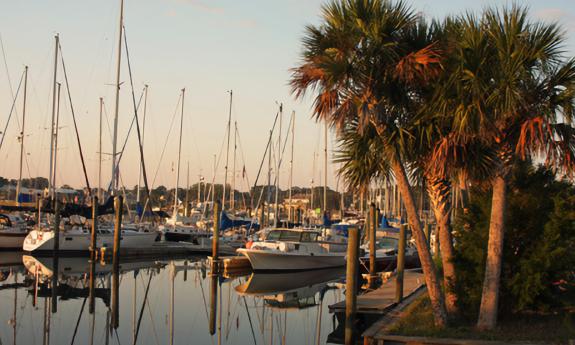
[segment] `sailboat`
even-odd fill
[[[180,126],[179,141],[178,156],[176,172],[176,180],[174,196],[174,201],[172,217],[167,220],[166,224],[159,227],[163,234],[164,240],[169,241],[174,241],[178,242],[182,241],[191,242],[195,244],[198,244],[200,238],[206,238],[210,235],[207,231],[203,231],[194,224],[179,216],[178,207],[178,202],[179,180],[181,159],[182,137],[184,113],[184,109],[185,89],[181,89],[181,107]]]
[[[90,230],[79,222],[73,221],[73,218],[81,218],[76,216],[70,216],[68,224],[61,222],[55,226],[60,233],[59,240],[59,250],[73,252],[88,252],[90,248]],[[56,80],[58,61],[58,55],[60,47],[59,36],[55,35],[55,47],[52,119],[52,133],[49,188],[51,198],[56,199],[55,184],[56,157],[55,150],[57,146],[57,133],[55,138],[53,134],[57,132],[57,124],[54,131],[54,119],[59,111],[59,98],[55,98],[59,91]],[[112,188],[115,196],[117,189],[117,164],[116,160],[117,148],[117,134],[120,76],[121,53],[123,29],[123,1],[121,1],[117,59],[116,82],[116,92],[113,145]],[[24,251],[33,252],[51,251],[54,247],[56,231],[44,229],[38,224],[37,228],[31,231],[26,237],[22,247]],[[135,248],[150,247],[156,241],[158,234],[154,231],[139,231],[127,226],[122,226],[120,239],[122,248]],[[112,226],[101,225],[97,230],[98,234],[97,247],[113,247],[114,230]],[[56,125],[58,120],[56,116]]]
[[[28,228],[20,216],[14,215],[0,214],[0,249],[20,249],[28,232]],[[20,140],[20,160],[19,177],[16,192],[16,205],[20,207],[20,197],[22,186],[22,171],[24,155],[24,130],[26,110],[27,84],[28,66],[25,66],[24,75],[23,111],[22,118],[22,124]]]

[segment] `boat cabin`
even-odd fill
[[[285,229],[276,229],[270,231],[267,235],[265,241],[273,241],[296,242],[317,242],[320,235],[320,232],[310,231],[301,231]]]

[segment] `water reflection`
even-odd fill
[[[66,258],[36,257],[14,253],[0,253],[0,344],[191,344],[325,344],[328,334],[337,326],[326,307],[343,299],[341,279],[346,272],[339,269],[279,274],[252,274],[244,275],[210,274],[207,259],[200,257],[172,260],[121,261],[116,272],[112,264],[85,258]],[[117,282],[117,293],[113,292],[115,278]]]

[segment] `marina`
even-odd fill
[[[575,75],[574,6],[553,0],[544,5],[532,0],[521,3],[432,0],[359,0],[262,1],[198,0],[150,1],[121,0],[41,2],[7,2],[0,32],[0,210],[0,345],[7,344],[315,344],[373,345],[388,344],[532,344],[573,345],[575,335],[575,233]]]

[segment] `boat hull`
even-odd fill
[[[283,252],[277,251],[249,249],[240,248],[236,251],[247,257],[250,261],[253,270],[258,271],[286,271],[309,270],[346,266],[345,253],[308,254]]]
[[[25,252],[34,252],[53,251],[55,241],[53,232],[45,232],[34,230],[27,235],[22,248]],[[89,251],[90,247],[91,238],[89,234],[81,233],[71,233],[61,232],[59,239],[59,251],[80,252],[85,252]],[[155,242],[158,235],[156,232],[139,232],[129,233],[123,232],[121,238],[120,248],[141,248],[150,247]],[[113,248],[114,237],[113,234],[98,234],[97,239],[97,248]]]
[[[0,232],[0,250],[14,249],[21,250],[25,239],[28,233],[22,232]]]

